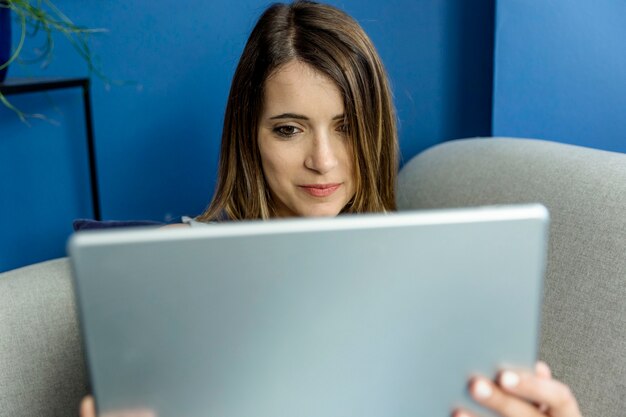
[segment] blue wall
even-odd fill
[[[611,0],[582,1],[570,0],[537,1],[533,0],[503,0],[497,2],[493,127],[493,135],[539,138],[615,151],[626,152],[626,118],[623,113],[626,108],[626,2]]]
[[[146,2],[135,0],[59,0],[54,2],[77,23],[110,29],[108,33],[93,38],[93,50],[101,57],[103,69],[111,78],[136,81],[139,85],[107,88],[103,81],[95,79],[92,87],[97,159],[103,219],[167,219],[186,214],[199,214],[210,200],[214,183],[223,112],[231,78],[246,39],[256,19],[270,1],[248,0],[235,2],[222,0],[190,0],[183,4],[160,0]],[[369,0],[332,1],[359,20],[378,48],[392,80],[400,124],[401,148],[405,160],[431,145],[454,138],[490,134],[491,119],[492,51],[494,0],[452,1],[428,0],[392,0],[384,2]],[[0,271],[65,254],[65,240],[70,233],[73,218],[92,217],[80,94],[78,90],[14,97],[13,102],[28,112],[41,112],[58,121],[58,126],[36,120],[27,128],[10,111],[0,108]],[[65,40],[57,38],[55,59],[45,71],[35,67],[11,67],[9,76],[43,75],[48,76],[87,75],[87,69]],[[27,48],[39,46],[41,41],[29,40]]]

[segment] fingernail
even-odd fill
[[[519,375],[511,371],[504,371],[501,375],[499,379],[500,384],[504,387],[507,388],[511,389],[516,387],[519,383],[520,379]]]
[[[490,397],[491,396],[493,392],[492,388],[489,383],[481,379],[478,379],[473,386],[473,392],[476,397],[480,399],[486,399]]]
[[[453,415],[453,417],[470,417],[470,415],[463,411],[457,410]]]
[[[546,363],[542,361],[538,361],[536,364],[535,369],[535,373],[541,376],[551,376],[551,371],[549,367]]]

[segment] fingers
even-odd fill
[[[136,410],[127,410],[117,411],[109,413],[105,413],[100,417],[156,417],[156,413],[151,410],[141,409]],[[95,405],[94,400],[92,396],[87,396],[81,401],[80,412],[80,417],[96,417]]]
[[[546,363],[542,361],[538,361],[535,366],[535,375],[539,377],[540,378],[546,379],[550,379],[552,378],[552,374],[550,369]]]
[[[493,382],[483,377],[475,377],[470,381],[469,390],[471,395],[481,405],[494,411],[503,417],[541,417],[543,415],[535,406],[521,398],[510,394]]]
[[[470,381],[469,390],[473,398],[480,404],[494,411],[503,417],[536,417],[549,415],[553,417],[581,417],[577,403],[570,389],[562,383],[552,379],[550,368],[543,362],[537,362],[534,373],[517,370],[504,370],[499,373],[495,382],[483,377],[475,377]],[[464,410],[456,410],[453,417],[473,417],[471,413]]]
[[[543,369],[540,376],[524,371],[513,371],[507,370],[503,371],[498,375],[497,382],[503,391],[516,397],[539,404],[544,404],[550,411],[551,417],[579,417],[580,413],[577,403],[570,389],[564,384],[558,381],[545,378],[545,369]]]
[[[80,406],[80,417],[96,417],[95,406],[94,401],[92,396],[87,396],[83,398],[83,399]]]
[[[455,410],[452,414],[452,416],[450,417],[475,417],[475,415],[465,410]]]
[[[535,374],[538,378],[547,379],[552,379],[552,374],[550,369],[546,363],[542,361],[538,361],[535,366]],[[545,413],[548,411],[548,405],[541,403],[536,404],[540,412]]]

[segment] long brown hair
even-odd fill
[[[346,118],[352,145],[355,171],[355,197],[343,208],[342,213],[381,212],[395,210],[395,189],[398,166],[397,133],[395,115],[389,83],[382,63],[371,41],[357,22],[341,10],[331,6],[307,1],[297,1],[290,4],[273,4],[264,12],[255,26],[246,44],[233,78],[226,109],[222,137],[217,186],[212,202],[198,220],[205,221],[220,219],[242,220],[247,219],[266,219],[272,217],[274,204],[263,174],[257,141],[259,117],[262,111],[265,80],[280,67],[290,61],[297,60],[311,66],[334,81],[343,95]]]

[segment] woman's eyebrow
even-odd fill
[[[284,113],[282,114],[270,117],[270,120],[281,119],[295,119],[304,120],[308,120],[310,119],[306,116],[302,115],[293,113]],[[345,115],[344,114],[340,114],[333,117],[332,120],[337,120],[344,119]]]
[[[270,120],[279,119],[292,119],[309,120],[309,118],[303,115],[301,115],[293,113],[284,113],[279,115],[271,117],[270,116]]]

